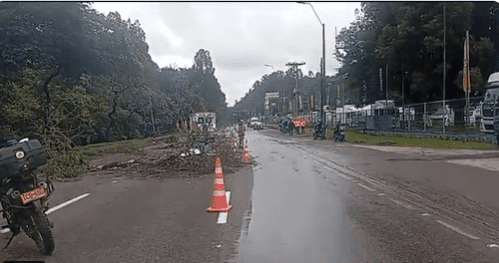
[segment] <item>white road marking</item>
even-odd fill
[[[362,184],[358,183],[358,185],[370,191],[375,191],[375,190],[368,187]]]
[[[487,247],[499,247],[499,245],[495,244],[488,244]]]
[[[386,195],[384,193],[380,193],[377,195],[381,196]]]
[[[61,208],[77,201],[90,195],[90,193],[87,193],[82,195],[65,202],[54,207],[48,210],[47,210],[46,214],[49,214]]]
[[[431,215],[427,213],[423,213],[422,216],[429,216]]]
[[[77,201],[91,194],[89,193],[87,193],[82,195],[65,202],[54,207],[46,211],[46,213],[47,215],[61,208]],[[11,230],[7,228],[0,231],[0,233],[6,233],[10,231]]]
[[[223,224],[227,223],[228,212],[220,212],[219,215],[217,222],[217,224]],[[230,198],[230,191],[226,191],[226,199],[228,204],[229,204]]]
[[[445,222],[439,220],[435,220],[439,223],[459,233],[469,238],[476,240],[480,239],[480,238],[464,232],[460,230],[460,229]]]
[[[325,169],[329,171],[333,171],[334,170],[328,167],[329,166],[324,166]]]
[[[404,207],[405,208],[411,210],[413,209],[413,207],[402,202],[397,200],[391,199],[393,198],[388,198],[388,199],[397,204]]]
[[[354,178],[344,175],[345,174],[341,174],[343,173],[339,171],[335,174],[340,176],[344,178],[344,179],[351,180],[352,180],[352,182],[356,181],[352,179]]]

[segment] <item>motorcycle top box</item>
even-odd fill
[[[33,170],[47,162],[47,156],[41,144],[38,140],[34,139],[35,140],[22,140],[18,143],[1,148],[0,149],[0,181],[6,178],[9,178],[17,175],[21,175],[28,171]]]

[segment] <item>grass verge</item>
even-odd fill
[[[499,149],[498,145],[490,142],[476,141],[463,141],[458,138],[454,138],[447,136],[438,136],[428,137],[404,135],[379,135],[365,134],[349,128],[346,132],[346,138],[347,142],[370,145],[386,145],[395,146],[418,147],[428,148],[447,149],[463,149],[486,150],[497,150]]]
[[[154,137],[147,137],[149,138],[127,140],[103,143],[92,144],[84,146],[79,146],[65,153],[59,155],[52,160],[51,159],[46,172],[53,178],[58,179],[78,177],[80,173],[88,171],[89,167],[89,162],[92,157],[100,156],[104,154],[113,153],[130,153],[139,149],[153,144]],[[172,135],[173,133],[164,135]]]

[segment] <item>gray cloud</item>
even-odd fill
[[[241,98],[250,89],[254,82],[260,79],[263,75],[272,73],[272,69],[263,65],[270,64],[277,70],[287,70],[285,64],[290,61],[307,62],[302,68],[303,72],[311,70],[315,73],[320,70],[320,59],[322,55],[322,27],[309,6],[288,2],[277,3],[251,2],[212,3],[198,2],[194,3],[182,2],[111,3],[99,2],[93,5],[99,12],[118,11],[124,20],[131,16],[132,21],[138,19],[144,29],[152,58],[161,67],[176,64],[181,67],[185,65],[190,67],[196,52],[200,49],[209,50],[216,70],[215,74],[227,99],[228,105],[233,105],[235,100]],[[326,25],[326,59],[328,76],[338,65],[332,55],[334,51],[334,29],[336,25],[339,30],[354,21],[354,9],[360,7],[360,3],[346,2],[314,2],[313,4],[320,18]]]

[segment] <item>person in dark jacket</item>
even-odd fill
[[[240,148],[244,148],[244,142],[245,128],[243,120],[240,120],[238,129],[239,141],[239,146]]]

